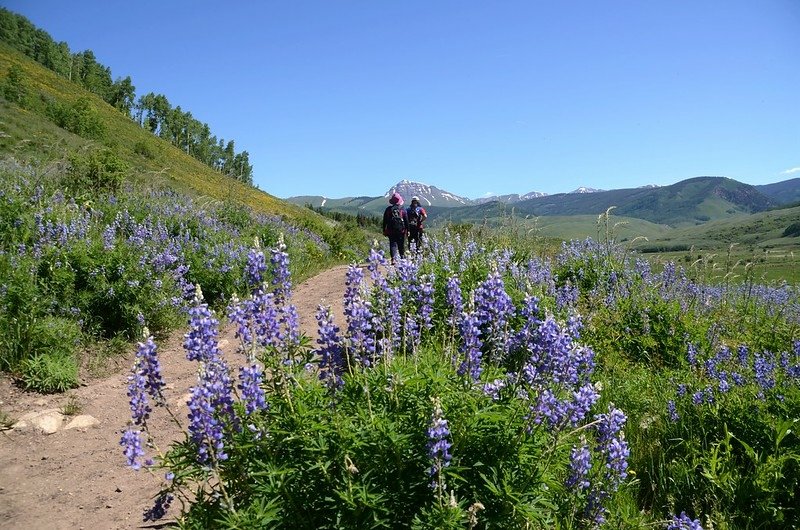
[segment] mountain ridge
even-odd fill
[[[389,188],[383,196],[370,199],[369,197],[332,199],[312,196],[290,197],[287,201],[338,210],[356,209],[379,216],[386,206],[388,197],[397,190],[407,201],[415,194],[429,211],[431,222],[445,215],[450,221],[476,222],[504,215],[506,205],[512,207],[516,214],[534,217],[543,216],[600,215],[613,206],[616,214],[671,226],[687,226],[714,220],[764,211],[785,204],[774,196],[785,197],[795,188],[800,194],[800,179],[767,185],[766,191],[773,191],[773,197],[764,193],[757,187],[725,177],[713,176],[701,176],[689,178],[667,186],[648,185],[635,188],[604,190],[582,187],[571,192],[550,195],[534,192],[524,195],[511,194],[477,199],[469,199],[431,185],[404,179]]]

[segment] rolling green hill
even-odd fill
[[[621,189],[587,194],[559,194],[535,198],[513,204],[514,211],[520,216],[537,216],[602,215],[609,207],[615,207],[615,215],[636,218],[673,227],[688,226],[713,220],[744,215],[769,209],[778,204],[751,186],[723,177],[698,177],[679,182],[673,185],[656,188]],[[467,221],[495,217],[500,212],[510,210],[509,206],[497,202],[483,205],[457,208],[446,214],[452,219]]]
[[[336,237],[332,221],[306,208],[284,201],[256,188],[226,176],[205,165],[164,140],[155,136],[97,96],[47,69],[0,41],[0,88],[9,87],[9,73],[16,72],[16,84],[21,85],[25,96],[17,103],[0,96],[0,156],[11,156],[18,159],[50,162],[65,160],[72,154],[106,149],[111,151],[129,166],[128,178],[134,181],[165,185],[179,191],[219,201],[234,200],[248,206],[257,212],[282,216],[287,222],[312,229],[326,239]],[[52,115],[54,109],[77,109],[81,110],[83,118],[91,119],[100,133],[78,135],[55,124]]]

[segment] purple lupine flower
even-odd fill
[[[585,520],[590,521],[594,527],[598,528],[606,522],[606,515],[607,511],[603,502],[608,496],[607,492],[601,488],[592,488],[587,497],[587,503],[584,512],[584,516]]]
[[[494,401],[500,400],[500,393],[503,388],[507,385],[507,381],[504,379],[495,379],[494,381],[484,384],[483,389],[484,394],[489,397]]]
[[[129,382],[127,396],[128,394],[132,419],[135,425],[143,425],[149,417],[151,410],[147,396],[147,380],[143,374],[140,366],[142,361],[137,358],[134,365],[132,373],[128,377]]]
[[[698,391],[692,394],[692,403],[695,405],[701,405],[704,401],[704,392],[701,390]]]
[[[319,305],[316,316],[318,324],[318,336],[317,343],[321,347],[316,351],[320,354],[319,373],[320,379],[325,381],[328,387],[333,390],[341,388],[343,381],[341,376],[345,369],[341,340],[339,336],[339,328],[335,325],[330,307],[324,307]]]
[[[408,353],[414,353],[417,351],[421,338],[421,332],[420,327],[416,319],[416,315],[409,314],[406,315],[403,330],[404,330],[403,337],[403,349]]]
[[[262,387],[263,377],[261,366],[254,364],[248,367],[240,367],[239,380],[239,387],[242,401],[245,405],[245,413],[248,415],[260,410],[265,410],[268,408],[266,403],[264,391]]]
[[[281,319],[277,306],[277,302],[273,293],[269,293],[259,289],[253,294],[249,314],[255,334],[256,343],[260,346],[265,347],[272,347],[276,348],[280,346],[281,338]]]
[[[573,400],[567,403],[566,407],[567,419],[570,425],[577,426],[586,416],[594,404],[599,400],[600,396],[594,385],[587,383],[577,391],[573,393]]]
[[[556,294],[556,305],[558,309],[562,309],[566,307],[574,307],[577,303],[580,292],[578,287],[573,285],[569,281],[562,286],[563,287],[557,289]]]
[[[136,471],[141,468],[141,464],[139,461],[145,454],[142,448],[141,441],[141,431],[137,430],[133,430],[129,428],[123,434],[119,444],[123,446],[123,453],[126,458],[126,464]]]
[[[300,337],[299,322],[299,317],[296,306],[293,304],[287,304],[283,307],[280,322],[283,327],[283,331],[282,335],[284,348],[290,355],[294,348],[299,344]]]
[[[613,488],[615,491],[618,486],[627,476],[628,463],[627,461],[630,455],[629,446],[621,434],[619,437],[611,440],[605,448],[607,473]]]
[[[512,348],[521,348],[530,351],[532,345],[539,337],[538,329],[542,322],[539,318],[539,298],[531,295],[526,295],[520,313],[523,321],[523,325],[519,332],[516,333],[513,339]],[[534,359],[533,362],[539,361]]]
[[[450,319],[450,323],[453,328],[455,328],[458,322],[459,317],[463,311],[463,299],[460,284],[460,279],[456,276],[451,276],[447,282],[447,293],[446,297],[448,306],[451,308]]]
[[[498,270],[491,271],[486,280],[477,287],[474,292],[476,313],[485,337],[484,343],[490,344],[491,354],[498,358],[502,359],[508,351],[508,340],[507,323],[513,312],[514,308],[510,296],[506,293],[503,281]]]
[[[477,382],[482,371],[481,362],[482,354],[481,350],[482,342],[480,338],[479,319],[475,313],[463,313],[460,324],[461,342],[459,350],[464,358],[456,371],[460,377],[468,373],[472,380]]]
[[[727,379],[728,375],[726,371],[720,371],[718,375],[718,388],[721,393],[727,393],[730,389],[730,384]]]
[[[450,433],[447,420],[444,417],[440,400],[437,398],[434,399],[434,410],[432,414],[430,425],[427,431],[428,441],[427,447],[431,465],[429,469],[429,475],[432,477],[431,488],[444,490],[445,486],[442,470],[449,465],[452,458],[449,450],[453,446],[449,440]]]
[[[368,269],[370,272],[370,277],[373,283],[374,284],[379,285],[381,281],[386,282],[380,271],[380,267],[386,266],[387,262],[383,251],[375,246],[372,247],[368,259]]]
[[[363,359],[369,360],[373,358],[376,352],[376,347],[373,329],[371,323],[374,316],[369,302],[362,295],[363,270],[352,264],[348,269],[346,276],[346,288],[344,298],[344,312],[347,323],[348,348],[353,358],[363,363]]]
[[[775,363],[768,359],[765,351],[765,355],[755,355],[754,368],[756,381],[762,390],[768,390],[775,387],[775,381],[774,377]]]
[[[165,515],[175,497],[170,493],[166,492],[163,492],[157,496],[152,507],[144,511],[143,516],[143,521],[146,522],[152,521],[154,522],[162,519]]]
[[[199,303],[189,310],[189,332],[185,334],[184,347],[187,353],[186,356],[189,361],[208,361],[212,359],[217,358],[220,354],[217,343],[218,323],[205,303]]]
[[[266,259],[264,254],[259,248],[254,248],[249,250],[247,257],[247,263],[245,269],[245,276],[248,286],[252,289],[257,289],[262,285],[263,279],[263,275],[267,270]]]
[[[546,418],[548,426],[553,430],[562,425],[567,414],[567,405],[556,397],[553,391],[548,388],[541,392],[538,397],[536,404],[532,407],[533,417],[534,424],[540,425]]]
[[[224,431],[227,426],[236,430],[240,430],[238,419],[235,415],[233,407],[233,385],[229,377],[227,365],[221,359],[217,358],[205,363],[198,377],[198,384],[191,389],[191,396],[188,403],[189,411],[189,429],[190,438],[197,448],[198,463],[204,464],[211,460],[215,461],[227,459],[227,455],[224,451]]]
[[[199,384],[192,388],[191,395],[188,403],[190,423],[188,429],[190,437],[197,449],[197,458],[199,463],[203,464],[207,463],[212,455],[221,461],[227,458],[224,452],[223,429],[221,422],[215,417],[211,399],[210,391],[205,385]]]
[[[596,415],[597,424],[595,426],[596,437],[599,445],[600,451],[606,458],[606,478],[614,492],[627,475],[627,459],[629,455],[629,450],[622,429],[627,419],[623,412],[612,405],[608,413]]]
[[[584,490],[590,488],[590,483],[588,479],[588,475],[592,465],[590,450],[584,439],[580,447],[573,445],[570,455],[570,473],[565,483],[567,487],[577,490]]]
[[[250,309],[252,305],[251,301],[242,302],[234,295],[230,305],[226,308],[229,320],[236,325],[235,338],[241,339],[241,346],[245,349],[253,343],[252,333],[250,326]],[[248,360],[251,360],[248,356]]]
[[[695,346],[690,342],[687,346],[687,359],[689,363],[692,367],[696,366],[697,362],[697,351]]]
[[[157,353],[157,347],[153,340],[152,336],[149,336],[144,343],[139,343],[136,356],[139,361],[139,369],[145,380],[145,389],[156,404],[164,404],[163,390],[165,383],[161,375],[161,368]]]
[[[420,285],[418,294],[419,302],[419,316],[425,329],[430,330],[433,326],[431,319],[434,303],[434,282],[435,278],[433,274],[424,276]]]
[[[669,414],[670,421],[675,422],[677,422],[679,418],[676,407],[676,404],[674,400],[670,400],[667,405],[668,414]]]
[[[271,258],[273,278],[272,277],[273,292],[275,295],[276,304],[283,305],[291,296],[292,283],[291,282],[291,276],[289,268],[289,255],[285,252],[286,247],[281,236],[277,248],[271,250]]]
[[[692,520],[685,512],[681,512],[680,516],[673,516],[672,520],[666,525],[666,530],[703,530],[699,519]]]

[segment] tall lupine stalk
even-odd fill
[[[479,285],[474,292],[476,313],[480,323],[484,342],[488,347],[489,358],[496,362],[505,358],[509,347],[509,337],[508,320],[512,316],[514,308],[510,296],[506,293],[503,280],[498,270],[493,267],[486,280]]]
[[[227,459],[227,455],[224,451],[224,433],[226,426],[236,429],[241,429],[233,408],[233,384],[230,378],[227,363],[222,359],[217,340],[218,332],[218,322],[213,316],[205,303],[198,298],[195,307],[190,310],[189,331],[185,336],[184,346],[187,352],[187,359],[199,362],[198,383],[192,388],[189,403],[189,437],[197,449],[198,463],[216,465],[216,462]]]
[[[350,265],[346,274],[346,288],[344,296],[344,312],[347,324],[347,364],[349,368],[352,361],[361,365],[368,363],[375,357],[376,350],[375,335],[372,325],[373,315],[370,302],[365,297],[365,290],[363,282],[364,273],[362,269],[355,265]]]
[[[147,420],[152,410],[149,403],[148,395],[158,407],[165,405],[165,400],[163,395],[164,381],[161,375],[161,369],[157,354],[157,347],[149,335],[144,343],[139,343],[132,371],[129,377],[128,393],[132,420],[133,424],[142,428],[142,430],[135,430],[129,427],[122,436],[119,444],[123,446],[128,465],[134,469],[140,469],[141,465],[139,459],[145,456],[141,443],[141,437],[147,430]]]
[[[299,343],[299,320],[296,307],[290,303],[292,290],[291,273],[289,267],[289,257],[281,234],[277,247],[271,250],[272,278],[272,292],[274,296],[274,302],[280,316],[279,320],[281,327],[279,334],[279,340],[287,354],[287,361],[292,362],[292,357]]]
[[[334,323],[333,315],[330,308],[319,305],[316,316],[318,324],[318,338],[316,342],[319,346],[317,353],[319,357],[319,378],[324,381],[330,390],[335,391],[341,388],[344,383],[342,376],[346,368],[343,356],[343,349],[339,333],[339,329]]]
[[[458,375],[462,376],[467,375],[474,382],[478,382],[481,373],[483,369],[481,365],[483,343],[480,338],[480,333],[479,320],[474,312],[463,312],[460,321],[460,326],[461,344],[459,350],[461,354],[461,361],[457,369]]]
[[[428,455],[432,465],[429,469],[429,474],[432,480],[429,486],[435,490],[440,503],[446,496],[446,483],[443,471],[445,467],[449,466],[452,456],[449,451],[453,444],[450,441],[450,433],[448,422],[444,417],[440,399],[438,398],[433,398],[433,403],[434,409],[431,418],[430,425],[427,432],[428,438]]]

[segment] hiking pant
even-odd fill
[[[391,260],[392,264],[394,264],[398,254],[403,259],[405,252],[405,234],[401,234],[397,235],[393,234],[388,236],[389,240]]]
[[[410,227],[408,237],[409,249],[414,248],[418,252],[421,250],[423,231],[421,228],[416,228]]]

